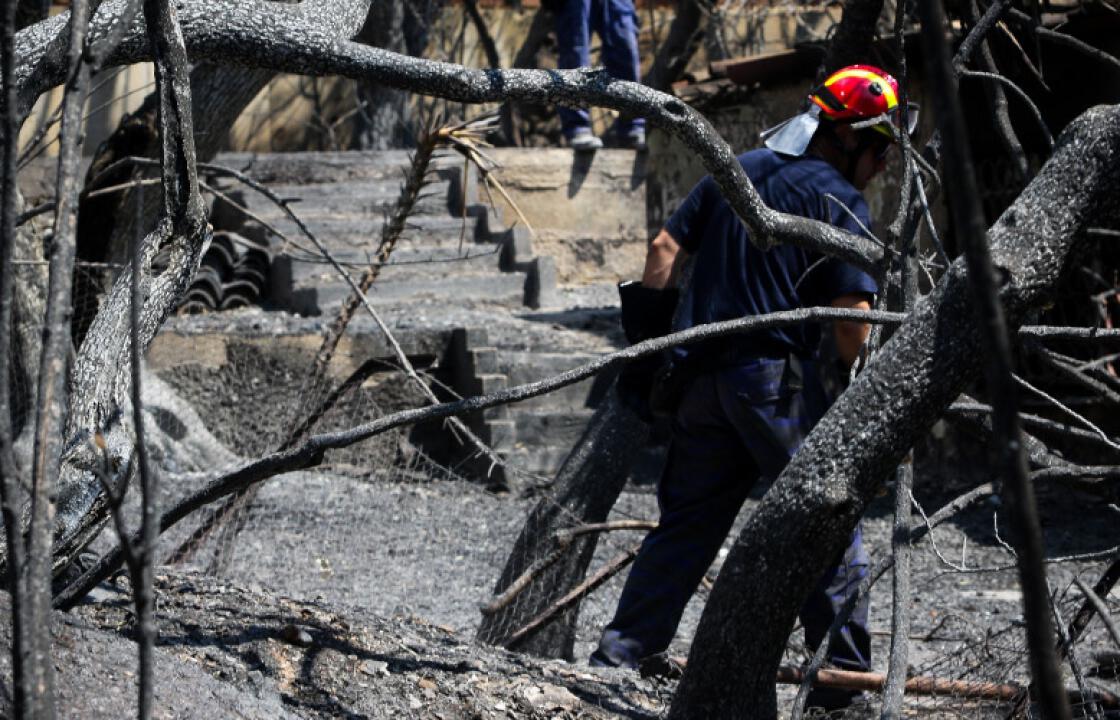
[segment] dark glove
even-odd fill
[[[662,289],[647,288],[632,280],[619,284],[621,307],[621,323],[628,341],[634,344],[649,339],[663,336],[671,332],[673,317],[680,294],[676,288]],[[616,386],[621,402],[645,420],[652,421],[653,415],[650,408],[650,396],[654,382],[665,366],[665,357],[661,354],[655,354],[629,362],[621,369]]]
[[[649,339],[663,336],[671,333],[673,317],[679,298],[679,291],[675,288],[656,289],[646,287],[635,281],[626,281],[618,285],[621,308],[621,324],[628,341],[633,344]]]

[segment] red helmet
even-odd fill
[[[917,109],[915,105],[908,105],[904,123],[900,113],[899,88],[897,80],[879,68],[868,65],[851,65],[836,71],[810,93],[809,100],[820,108],[820,113],[829,120],[840,123],[857,123],[879,119],[878,123],[870,122],[869,126],[893,139],[897,136],[890,126],[912,133],[916,125]]]
[[[850,124],[854,129],[873,128],[894,141],[904,132],[912,134],[917,125],[918,109],[916,104],[900,105],[898,83],[894,78],[880,69],[869,65],[850,65],[835,72],[809,94],[806,111],[762,132],[761,137],[767,147],[784,155],[799,156],[805,153],[822,118],[833,122]]]

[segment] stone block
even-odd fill
[[[509,419],[495,419],[486,421],[483,426],[482,438],[491,448],[500,452],[509,450],[515,445],[517,438],[516,421]]]
[[[498,361],[498,354],[495,348],[490,347],[469,350],[470,363],[473,374],[477,375],[482,374],[493,374],[499,372]]]
[[[518,225],[508,230],[504,237],[504,245],[501,265],[505,270],[523,269],[531,262],[534,256],[533,250],[532,235],[524,225]]]
[[[526,280],[525,305],[535,309],[557,307],[560,302],[560,298],[557,287],[557,273],[555,261],[551,256],[543,256],[533,259]]]

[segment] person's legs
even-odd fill
[[[593,21],[593,27],[602,40],[602,62],[610,76],[621,80],[640,82],[640,60],[638,42],[637,14],[632,0],[595,0],[601,7],[601,13],[596,16],[598,21]],[[632,144],[639,138],[644,149],[645,131],[645,119],[620,117],[615,124],[614,131],[623,144]]]
[[[800,615],[804,630],[807,647],[816,648],[823,641],[832,623],[850,596],[855,593],[868,571],[869,559],[863,547],[861,530],[858,526],[853,533],[849,546],[838,560],[835,568],[824,575],[802,609]],[[829,658],[832,663],[845,670],[866,671],[870,669],[870,638],[867,628],[869,607],[868,598],[865,594],[856,605],[848,620],[830,640]]]
[[[592,4],[593,0],[562,0],[556,12],[555,22],[558,50],[558,67],[563,70],[589,66],[590,62],[590,33]],[[558,111],[566,139],[570,140],[578,133],[589,133],[591,129],[590,116],[586,110],[575,108],[559,107]]]
[[[722,375],[724,400],[729,416],[733,418],[764,477],[776,477],[800,447],[806,437],[827,409],[829,403],[813,362],[766,360],[725,371]],[[861,533],[857,528],[848,547],[835,568],[826,572],[800,612],[807,644],[812,650],[819,646],[839,609],[855,590],[867,572],[868,560],[861,543]],[[868,602],[865,597],[829,647],[829,660],[845,669],[865,670],[870,668],[870,639],[867,627]]]
[[[868,571],[868,558],[862,546],[861,530],[857,526],[848,547],[838,560],[835,569],[824,574],[800,612],[807,647],[815,649],[824,641],[831,625],[851,595],[855,593]],[[829,640],[828,657],[831,663],[845,670],[870,671],[871,640],[867,627],[868,623],[869,597],[865,594],[856,604],[849,618]],[[818,687],[811,690],[806,701],[807,707],[817,707],[827,710],[836,710],[849,706],[861,693],[857,691]]]
[[[734,431],[720,414],[711,375],[696,377],[685,394],[673,423],[673,437],[670,454],[659,488],[660,520],[657,528],[647,535],[628,577],[614,618],[604,632],[598,650],[592,655],[592,664],[634,667],[640,659],[668,648],[688,601],[719,550],[757,474]]]

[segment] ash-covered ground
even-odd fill
[[[655,718],[665,715],[676,682],[640,678],[633,672],[589,668],[585,661],[613,612],[625,571],[588,597],[582,606],[574,663],[521,656],[474,642],[481,604],[487,601],[529,509],[549,495],[547,486],[496,493],[435,465],[412,462],[408,474],[355,473],[353,464],[287,474],[267,482],[244,516],[236,541],[219,545],[221,562],[212,563],[213,547],[186,564],[159,569],[158,718],[268,717],[437,718]],[[1005,543],[1010,535],[998,495],[976,502],[914,546],[910,674],[969,682],[1024,683],[1028,678],[1014,559]],[[134,713],[136,669],[127,575],[120,574],[59,620],[55,636],[61,717],[127,717]],[[1116,553],[1120,531],[1108,502],[1055,484],[1037,488],[1049,557],[1058,560],[1048,566],[1058,612],[1066,623],[1084,600],[1071,582],[1077,576],[1091,586]],[[193,489],[218,467],[239,461],[215,436],[196,434],[160,440],[158,457],[178,463],[165,484],[165,505]],[[590,312],[579,331],[535,319],[489,326],[498,342],[531,344],[532,333],[546,334],[551,342],[603,352],[613,343],[602,317]],[[1075,653],[1085,684],[1116,690],[1116,648],[1096,619]],[[933,463],[919,474],[918,499],[927,515],[970,486],[953,465]],[[1008,706],[945,696],[907,701],[909,717],[1004,717]],[[891,633],[890,576],[873,589],[871,623],[876,671],[886,669]],[[892,498],[886,493],[870,507],[862,529],[873,560],[890,554]],[[628,487],[612,514],[612,519],[655,519],[656,497],[649,485]],[[701,587],[686,612],[669,653],[685,658],[707,595]],[[601,538],[593,569],[641,539],[639,533],[619,532]],[[159,406],[187,425],[205,424],[170,388]],[[878,717],[877,697],[871,695],[846,717]],[[189,527],[179,527],[164,537],[161,558],[186,537]],[[785,662],[800,665],[806,656],[796,629]],[[779,686],[779,706],[788,707],[796,688]],[[742,513],[733,537],[764,489],[760,486]],[[382,443],[375,452],[392,452],[393,443]],[[1066,665],[1066,685],[1078,684]],[[112,540],[107,534],[96,547],[104,550]],[[0,671],[11,661],[0,652]],[[199,404],[198,414],[215,413]]]
[[[300,472],[275,479],[259,496],[228,564],[217,578],[188,568],[163,569],[159,581],[161,717],[567,718],[659,718],[669,706],[674,682],[636,677],[635,673],[588,668],[584,660],[612,611],[622,580],[620,576],[589,597],[583,606],[576,663],[525,657],[472,642],[480,602],[486,600],[527,510],[538,498],[493,493],[464,482],[379,483],[323,473]],[[983,500],[934,532],[936,550],[927,539],[915,546],[911,666],[913,674],[1019,683],[1026,680],[1013,561],[992,526],[998,503]],[[127,716],[135,675],[127,578],[121,575],[62,621],[59,633],[60,686],[65,717]],[[1111,547],[1119,540],[1112,511],[1093,499],[1043,487],[1040,504],[1051,558],[1088,553]],[[1067,621],[1082,598],[1068,587],[1075,574],[1092,584],[1108,559],[1053,563],[1049,574]],[[997,717],[999,706],[945,697],[908,703],[911,717]],[[889,581],[874,590],[872,612],[876,670],[886,668],[890,626]],[[873,505],[863,527],[873,558],[889,552],[889,497]],[[1078,646],[1083,671],[1112,662],[1103,628],[1095,622],[1088,641]],[[655,517],[655,496],[646,489],[623,494],[616,517]],[[707,592],[701,589],[688,609],[671,651],[685,656]],[[598,565],[636,538],[606,538],[593,565]],[[848,718],[876,715],[873,695]],[[789,663],[802,659],[796,630],[790,644]],[[935,509],[937,491],[926,489],[927,513]],[[783,685],[779,695],[787,705],[795,689]],[[1090,676],[1089,681],[1107,688],[1112,682]]]

